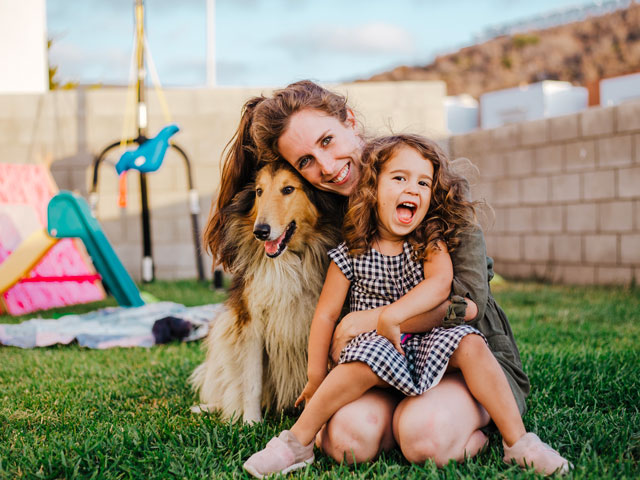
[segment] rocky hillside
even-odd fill
[[[640,71],[640,4],[634,3],[627,8],[608,14],[552,28],[496,38],[484,43],[464,48],[454,53],[437,57],[432,64],[421,67],[401,66],[391,71],[374,75],[368,81],[435,80],[446,81],[448,95],[467,93],[477,97],[486,92],[544,80],[558,80],[569,81],[576,85],[590,85],[602,78]]]

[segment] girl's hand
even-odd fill
[[[401,332],[400,323],[391,317],[385,316],[384,313],[380,315],[377,326],[377,334],[387,338],[393,345],[400,354],[404,356],[404,352],[401,343]]]
[[[317,389],[321,382],[317,382],[308,381],[304,388],[302,392],[294,403],[294,407],[298,406],[304,401],[306,406],[309,401]]]
[[[337,363],[341,352],[344,348],[353,338],[362,333],[375,329],[381,309],[381,307],[373,310],[359,311],[352,312],[346,315],[337,325],[333,334],[330,350],[330,356],[334,363]]]

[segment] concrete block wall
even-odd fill
[[[613,107],[594,107],[577,114],[504,126],[493,130],[483,130],[450,138],[450,152],[453,157],[467,157],[480,169],[480,177],[473,188],[474,198],[486,200],[493,208],[495,217],[491,225],[485,226],[488,252],[496,260],[496,270],[506,276],[516,278],[538,278],[560,283],[579,284],[627,284],[640,282],[640,101],[632,101]]]
[[[127,88],[103,88],[48,92],[42,95],[0,95],[0,162],[19,163],[38,163],[51,160],[51,170],[60,188],[76,191],[86,196],[90,186],[92,161],[107,145],[119,141],[123,135],[135,137],[132,119],[128,129],[123,129],[128,96]],[[211,201],[218,187],[221,152],[237,128],[242,104],[252,96],[271,93],[271,88],[217,88],[213,89],[169,89],[164,92],[174,122],[182,129],[173,139],[185,150],[191,160],[194,183],[200,195],[201,213],[199,217],[200,232],[204,229]],[[445,138],[446,132],[443,101],[446,91],[443,82],[391,82],[371,84],[364,83],[328,86],[347,95],[366,131],[375,134],[407,131],[418,132],[437,138]],[[148,176],[148,182],[156,278],[169,279],[196,277],[196,272],[187,194],[187,181],[181,158],[170,150],[160,170]],[[121,152],[116,151],[100,169],[97,216],[118,255],[134,278],[139,279],[141,268],[141,233],[139,184],[137,172],[127,175],[128,206],[124,209],[118,207],[118,182],[113,165]],[[148,90],[149,134],[153,135],[167,123],[160,102],[152,88]],[[205,270],[209,272],[212,260],[206,257]],[[129,112],[133,113],[132,104],[129,100]]]

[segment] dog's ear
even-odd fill
[[[226,268],[235,273],[237,256],[240,248],[240,243],[238,242],[239,232],[248,216],[255,202],[255,184],[252,182],[235,195],[230,203],[223,210],[225,214],[227,221],[221,225],[222,230],[219,234],[223,240],[220,245],[220,257],[226,259]]]
[[[255,183],[251,182],[235,195],[231,203],[224,208],[224,213],[230,215],[247,215],[255,203]]]

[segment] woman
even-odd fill
[[[308,81],[301,81],[277,91],[270,97],[256,97],[245,103],[239,128],[229,145],[225,156],[219,197],[205,236],[206,242],[215,258],[228,268],[234,258],[225,257],[220,247],[225,223],[224,210],[237,192],[251,180],[259,161],[276,161],[284,159],[315,187],[347,197],[354,190],[360,173],[360,159],[364,144],[363,135],[345,98]],[[335,414],[319,435],[318,447],[338,461],[361,462],[375,458],[381,451],[392,449],[397,442],[408,462],[420,463],[432,458],[441,467],[451,459],[462,461],[464,457],[476,455],[488,440],[481,429],[489,424],[490,417],[471,395],[460,373],[446,374],[438,386],[417,397],[404,397],[389,391],[373,389]],[[459,245],[453,253],[454,275],[451,299],[430,312],[413,318],[402,325],[404,333],[423,332],[439,325],[455,325],[468,322],[484,334],[492,351],[505,372],[521,414],[526,411],[525,399],[529,392],[529,380],[523,371],[517,348],[507,318],[489,293],[493,262],[486,255],[483,234],[479,229],[462,237]],[[375,329],[379,310],[349,313],[339,324],[334,334],[332,354],[335,358],[349,340],[358,334]]]

